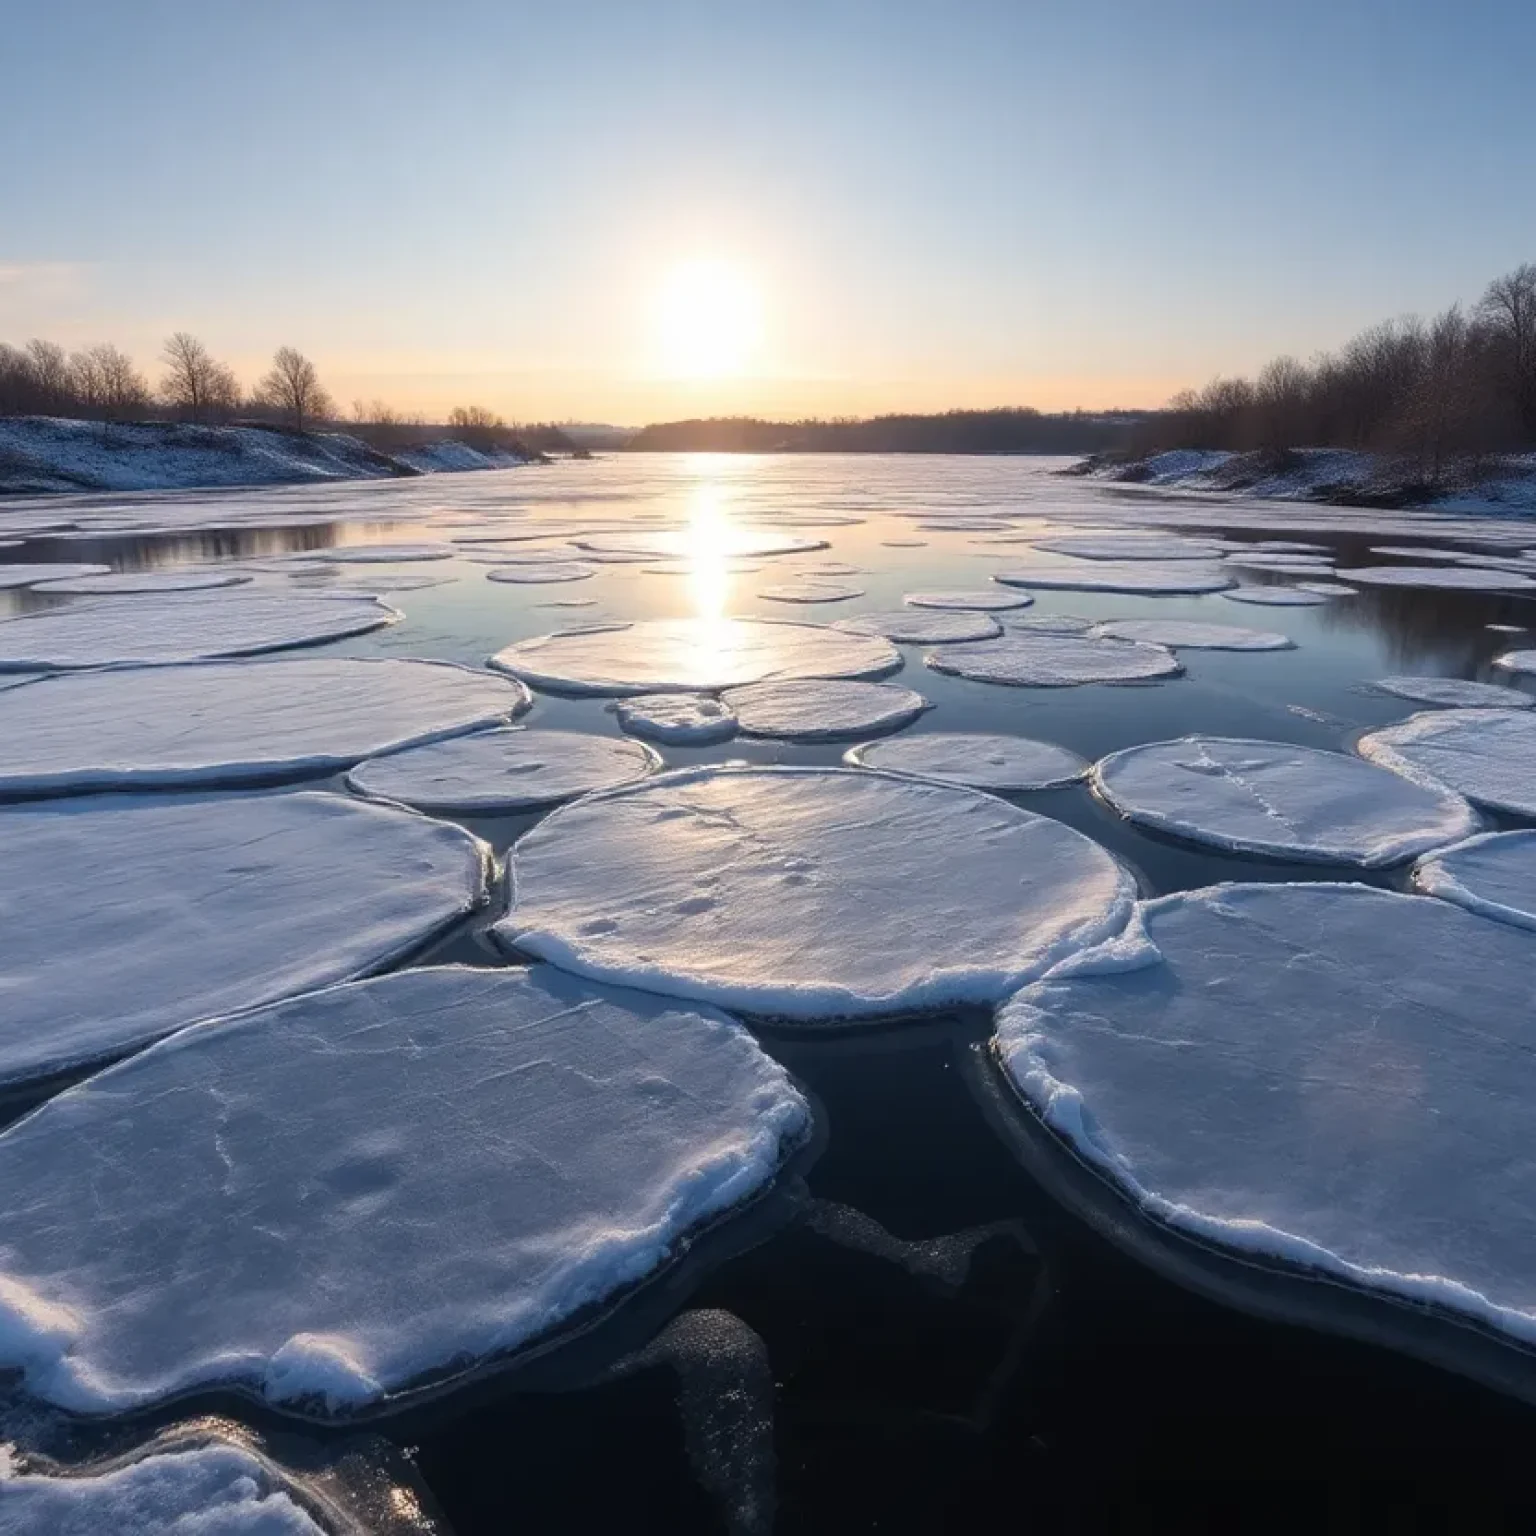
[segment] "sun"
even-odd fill
[[[758,290],[747,275],[728,263],[715,260],[695,260],[675,269],[664,284],[659,309],[659,334],[665,369],[671,376],[687,379],[711,379],[741,374],[761,340],[761,304]]]

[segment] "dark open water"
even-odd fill
[[[936,1018],[818,1039],[765,1029],[759,1035],[816,1099],[823,1137],[796,1220],[757,1246],[689,1273],[668,1307],[680,1317],[651,1361],[520,1392],[508,1386],[383,1432],[411,1454],[422,1482],[458,1536],[596,1531],[785,1533],[1139,1530],[1154,1522],[1219,1531],[1266,1523],[1339,1529],[1501,1528],[1529,1522],[1536,1410],[1401,1355],[1305,1329],[1254,1320],[1183,1291],[1128,1258],[1052,1199],[1026,1171],[986,1110],[985,1016]],[[452,534],[429,509],[526,505],[535,518],[706,517],[729,527],[788,512],[863,520],[797,530],[832,547],[741,575],[655,576],[621,564],[571,586],[497,586],[468,561],[343,569],[344,580],[431,575],[449,583],[392,597],[406,621],[335,651],[442,657],[475,664],[510,641],[576,622],[717,613],[828,621],[935,586],[982,586],[998,565],[1030,556],[987,531],[915,530],[913,513],[1121,524],[1131,507],[1150,525],[1193,506],[1234,538],[1302,538],[1330,545],[1342,566],[1383,562],[1371,544],[1466,542],[1400,514],[1380,514],[1396,531],[1298,529],[1295,509],[1168,499],[1047,477],[1048,464],[1021,460],[637,458],[400,484],[0,506],[0,523],[47,513],[87,524],[68,539],[36,538],[5,560],[97,560],[125,569],[241,559],[344,542],[397,542]],[[1536,602],[1513,596],[1366,589],[1315,608],[1255,608],[1221,599],[1040,592],[1030,615],[1198,618],[1288,632],[1297,649],[1267,654],[1184,651],[1187,676],[1159,684],[1050,690],[990,687],[927,671],[912,646],[901,678],[937,704],[912,729],[1016,731],[1096,756],[1130,744],[1204,731],[1342,748],[1355,732],[1405,717],[1414,706],[1370,691],[1370,678],[1408,671],[1510,682],[1488,665],[1513,639],[1488,624],[1536,625]],[[1080,787],[1017,798],[1105,843],[1158,895],[1226,879],[1361,878],[1340,870],[1224,856],[1132,830]],[[858,565],[862,599],[801,608],[761,600],[755,589],[826,558]],[[836,762],[845,746],[735,741],[709,749],[662,748],[667,761]],[[526,723],[615,733],[603,701],[541,698]],[[489,948],[467,931],[437,946],[430,958],[497,964]],[[503,851],[535,817],[465,822]],[[193,524],[156,534],[90,530],[101,517]],[[61,600],[10,591],[0,609],[24,611]],[[1307,577],[1244,572],[1246,582],[1289,584]],[[1358,519],[1321,508],[1310,523]],[[328,580],[268,575],[273,586]]]

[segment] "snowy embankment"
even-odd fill
[[[393,455],[377,451],[357,437],[338,432],[298,432],[259,426],[198,427],[172,423],[132,423],[112,425],[58,418],[26,417],[0,420],[0,495],[30,495],[88,490],[126,491],[279,484],[321,480],[383,478],[517,466],[528,460],[510,453],[485,453],[453,440],[430,443]]]
[[[1399,507],[1434,506],[1443,510],[1536,515],[1536,455],[1511,456],[1458,466],[1433,484],[1412,466],[1394,457],[1342,449],[1301,449],[1276,454],[1184,449],[1135,458],[1106,455],[1089,458],[1066,473],[1125,483],[1277,499]]]

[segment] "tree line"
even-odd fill
[[[1130,450],[1138,455],[1178,448],[1281,454],[1302,447],[1336,447],[1387,454],[1406,460],[1417,474],[1435,484],[1454,463],[1478,456],[1536,449],[1536,264],[1525,264],[1492,282],[1470,310],[1456,304],[1430,319],[1408,316],[1371,326],[1338,349],[1304,362],[1287,355],[1270,360],[1253,379],[1218,377],[1200,389],[1184,391],[1130,434]]]
[[[238,420],[265,425],[278,424],[299,432],[343,424],[340,409],[321,381],[315,364],[295,347],[279,346],[266,373],[246,393],[231,366],[215,357],[198,337],[181,330],[168,337],[160,355],[161,374],[153,384],[126,353],[109,342],[69,351],[55,342],[36,338],[20,346],[0,342],[0,416],[46,416],[95,421],[107,428],[132,421],[165,420],[197,426],[227,425]],[[447,432],[483,451],[569,449],[573,446],[556,427],[520,426],[481,406],[456,406],[438,426],[375,401],[355,401],[345,428],[383,451],[404,450]]]

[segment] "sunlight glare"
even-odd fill
[[[672,376],[687,379],[711,379],[739,374],[755,352],[761,338],[761,306],[758,291],[746,275],[728,263],[711,260],[690,261],[672,273],[663,289],[659,313],[660,340],[666,369]]]
[[[689,580],[695,611],[700,619],[719,620],[725,616],[731,592],[729,537],[731,523],[722,486],[706,481],[696,486],[689,522]]]

